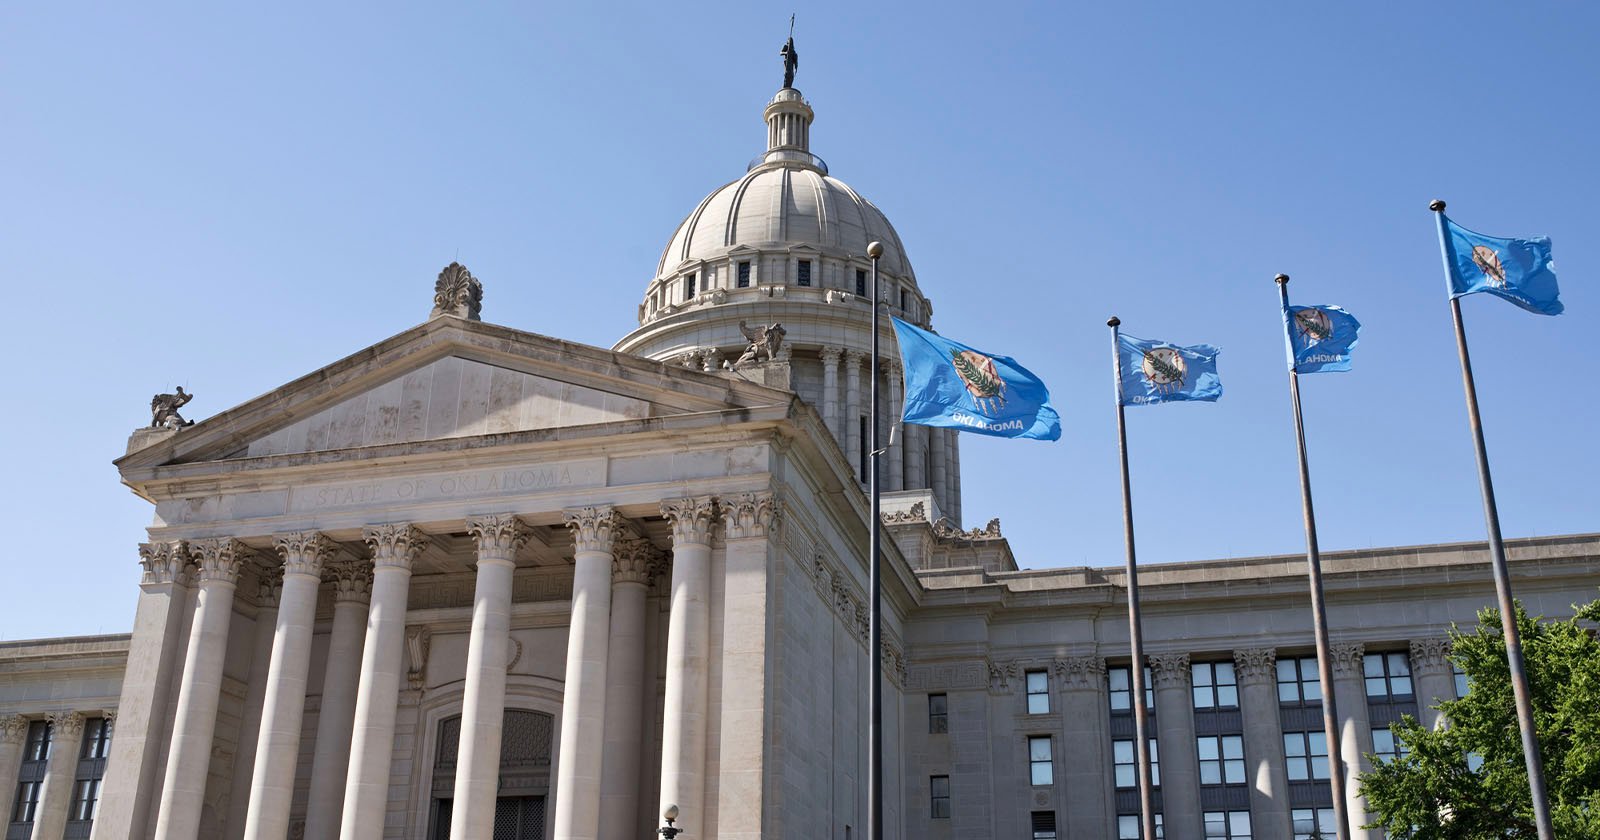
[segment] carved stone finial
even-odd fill
[[[728,539],[760,538],[767,536],[768,532],[779,521],[778,501],[771,491],[738,494],[720,499],[721,511],[725,525],[725,534]]]
[[[156,429],[178,429],[193,425],[192,421],[185,420],[179,413],[180,409],[193,399],[194,394],[185,392],[182,386],[178,386],[175,393],[167,394],[156,394],[151,401],[152,422],[149,428]]]
[[[447,315],[476,321],[481,319],[482,284],[462,265],[453,261],[439,274],[435,289],[434,305],[429,318]]]
[[[1271,648],[1259,648],[1255,649],[1240,649],[1233,652],[1235,672],[1239,683],[1243,685],[1272,683],[1276,681],[1276,650]]]
[[[1187,689],[1191,684],[1192,676],[1190,656],[1186,653],[1149,654],[1148,659],[1156,687],[1174,687]]]
[[[736,369],[762,361],[772,361],[779,357],[786,331],[780,323],[774,323],[753,328],[749,327],[745,321],[741,319],[739,326],[741,332],[749,343],[745,351],[731,366]]]

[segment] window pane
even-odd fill
[[[1393,694],[1398,695],[1411,695],[1413,691],[1410,677],[1406,676],[1397,676],[1391,678],[1391,689]]]
[[[1207,736],[1197,739],[1197,747],[1199,759],[1203,761],[1208,760],[1214,760],[1219,757],[1217,739],[1213,737]]]
[[[1113,741],[1114,763],[1123,764],[1132,764],[1136,762],[1136,756],[1133,742],[1126,740]]]
[[[1239,705],[1238,700],[1237,690],[1234,686],[1228,685],[1222,685],[1217,688],[1217,705],[1223,707],[1236,707]]]
[[[1224,736],[1222,740],[1222,750],[1224,758],[1233,759],[1243,759],[1242,736]]]
[[[1208,663],[1197,663],[1192,666],[1192,680],[1194,686],[1209,686],[1213,684],[1212,673],[1212,666]]]
[[[1375,678],[1367,678],[1365,681],[1365,687],[1366,695],[1370,697],[1380,697],[1387,696],[1388,692],[1385,678],[1380,677]]]
[[[1311,754],[1324,756],[1328,755],[1326,736],[1324,732],[1318,731],[1307,733],[1307,738],[1309,742]]]
[[[1380,677],[1384,675],[1383,666],[1383,656],[1379,654],[1366,654],[1363,659],[1364,673],[1365,677]]]
[[[1281,683],[1292,683],[1298,681],[1298,677],[1297,670],[1295,666],[1295,660],[1291,659],[1278,659],[1276,665],[1278,680]]]
[[[1329,759],[1325,756],[1320,757],[1313,757],[1311,760],[1311,778],[1319,780],[1324,780],[1329,779]]]
[[[1029,741],[1030,759],[1036,761],[1048,761],[1051,757],[1051,746],[1050,737],[1031,737]]]
[[[1306,674],[1306,679],[1300,684],[1306,702],[1320,702],[1322,697],[1320,683],[1315,659],[1306,661],[1302,664]]]
[[[1113,668],[1108,671],[1108,680],[1111,691],[1126,691],[1130,689],[1131,674],[1129,670],[1125,668]]]
[[[1036,762],[1032,765],[1031,772],[1031,783],[1035,786],[1047,786],[1053,784],[1053,774],[1051,765],[1047,762]]]
[[[1212,688],[1205,686],[1196,686],[1192,688],[1192,693],[1194,708],[1199,709],[1205,709],[1213,707],[1213,701]]]
[[[1137,787],[1137,769],[1135,765],[1131,764],[1120,764],[1115,767],[1114,773],[1115,775],[1115,783],[1118,788],[1130,788]]]
[[[1213,761],[1200,761],[1200,771],[1201,783],[1206,785],[1219,784],[1222,782],[1220,768],[1217,762]]]
[[[1047,691],[1048,685],[1047,674],[1043,671],[1031,671],[1026,674],[1027,689],[1028,693],[1043,693]]]
[[[1304,756],[1306,752],[1306,745],[1303,733],[1285,733],[1284,738],[1284,743],[1285,755],[1291,757]]]
[[[1388,655],[1388,668],[1391,676],[1410,675],[1409,660],[1407,653],[1400,653],[1392,653]]]
[[[1136,816],[1122,815],[1118,817],[1118,840],[1138,840],[1140,829],[1140,818]]]
[[[1224,769],[1225,781],[1230,784],[1241,784],[1245,782],[1245,766],[1243,760],[1230,760],[1225,762]]]

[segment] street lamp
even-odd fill
[[[663,817],[667,823],[666,827],[660,828],[657,833],[666,840],[673,840],[684,830],[673,825],[679,814],[679,810],[677,804],[669,804],[663,812]]]

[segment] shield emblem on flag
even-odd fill
[[[1187,364],[1181,353],[1176,348],[1166,347],[1159,347],[1150,350],[1144,354],[1141,367],[1143,374],[1150,383],[1163,393],[1169,393],[1183,387],[1187,372]]]
[[[1005,405],[1005,383],[998,373],[992,359],[979,353],[969,350],[951,350],[951,360],[955,371],[980,412],[991,416]]]

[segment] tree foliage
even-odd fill
[[[1393,728],[1404,755],[1387,764],[1380,763],[1360,780],[1370,809],[1378,817],[1372,826],[1383,828],[1389,837],[1419,840],[1469,840],[1537,837],[1499,613],[1486,608],[1470,634],[1453,627],[1451,660],[1467,674],[1471,688],[1465,697],[1439,704],[1449,725],[1435,732],[1425,729],[1409,716]],[[1600,620],[1600,600],[1579,608],[1570,621],[1546,621],[1528,617],[1519,604],[1517,614],[1556,836],[1565,840],[1600,839],[1600,643],[1588,626]]]

